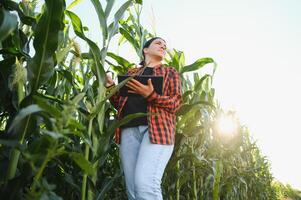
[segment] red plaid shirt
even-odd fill
[[[154,75],[163,76],[164,78],[163,91],[163,95],[159,95],[158,93],[154,92],[147,98],[147,109],[148,113],[157,113],[157,115],[147,115],[149,136],[152,143],[161,144],[174,144],[175,140],[175,136],[176,112],[180,107],[182,103],[181,87],[180,76],[178,72],[172,67],[165,67],[161,64],[154,67]],[[110,98],[110,101],[113,105],[118,111],[117,119],[121,119],[122,115],[121,114],[128,97],[119,96],[118,92]],[[121,128],[116,128],[114,136],[114,141],[119,145],[121,141]],[[137,74],[142,67],[130,69],[128,72],[129,75]]]

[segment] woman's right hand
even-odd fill
[[[114,81],[113,81],[111,76],[108,74],[106,74],[106,87],[111,87],[109,86],[115,85]]]

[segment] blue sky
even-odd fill
[[[241,121],[249,127],[252,135],[262,150],[263,154],[267,156],[271,163],[273,175],[279,180],[301,189],[301,162],[300,158],[301,146],[300,116],[301,110],[300,77],[301,59],[301,0],[247,0],[243,1],[235,0],[192,0],[188,1],[162,0],[148,0],[144,2],[142,24],[150,29],[155,26],[157,35],[165,38],[169,47],[184,51],[186,58],[186,63],[189,64],[202,57],[212,57],[217,62],[218,68],[213,83],[217,93],[216,97],[225,109],[235,109]],[[89,29],[88,35],[92,40],[101,42],[101,36],[96,14],[89,0],[84,0],[72,10],[80,16],[83,22]],[[138,64],[139,61],[130,46],[126,45],[118,50],[119,54]],[[119,5],[126,1],[116,0]]]

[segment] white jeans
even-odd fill
[[[121,136],[120,152],[121,160],[122,167],[124,171],[127,192],[128,200],[162,200],[161,181],[165,168],[170,158],[173,151],[174,145],[167,145],[155,144],[151,143],[149,139],[148,126],[144,125],[135,127],[131,127],[122,129]]]

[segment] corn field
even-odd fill
[[[112,41],[117,38],[120,46],[128,43],[141,59],[142,45],[147,39],[156,36],[140,24],[141,11],[143,6],[142,0],[126,0],[114,13],[112,8],[117,6],[115,0],[90,0],[93,6],[89,12],[96,12],[101,30],[99,35],[103,43],[98,44],[87,37],[86,27],[76,13],[70,10],[81,1],[76,0],[67,6],[65,0],[43,0],[41,10],[37,10],[38,0],[23,0],[19,2],[8,0],[0,0],[0,173],[0,199],[73,199],[120,200],[127,199],[123,174],[120,164],[118,146],[113,140],[113,131],[127,121],[139,116],[139,114],[130,115],[120,121],[116,120],[116,111],[107,100],[126,83],[124,82],[109,90],[104,87],[106,71],[113,71],[114,75],[126,73],[127,69],[133,68],[136,64],[113,52],[108,51]],[[165,171],[162,181],[162,190],[164,199],[173,200],[261,200],[301,199],[301,193],[287,185],[275,181],[270,171],[270,164],[252,139],[247,127],[241,124],[233,112],[225,112],[219,105],[212,85],[217,65],[212,57],[199,58],[191,64],[186,64],[184,52],[172,48],[163,63],[174,68],[181,74],[183,104],[177,115],[176,140],[174,151]],[[229,138],[219,134],[219,130],[215,126],[220,115],[227,115],[236,120],[237,126],[236,134]],[[89,48],[85,53],[80,50],[79,40],[86,43]],[[202,71],[205,66],[212,69],[210,74]]]

